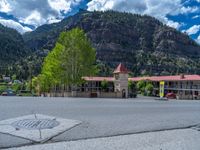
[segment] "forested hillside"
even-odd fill
[[[30,53],[30,52],[29,48],[26,47],[21,34],[20,34],[15,30],[10,28],[4,27],[4,26],[0,24],[0,71],[2,74],[5,73],[8,68],[10,68],[15,67],[15,63],[20,59],[22,59]]]
[[[111,75],[114,68],[121,62],[125,64],[134,76],[145,75],[167,75],[184,73],[187,74],[200,74],[200,46],[187,35],[163,24],[155,18],[148,16],[144,16],[128,13],[114,12],[116,11],[94,12],[82,11],[75,15],[67,18],[58,23],[45,25],[38,27],[35,31],[23,34],[23,38],[14,30],[0,26],[0,55],[1,67],[8,64],[13,64],[9,70],[10,74],[16,73],[21,78],[27,79],[28,77],[39,74],[44,57],[52,50],[59,35],[63,31],[68,31],[76,27],[83,29],[92,43],[93,47],[97,49],[97,62],[100,69],[100,75]],[[30,49],[31,53],[26,48]]]
[[[200,62],[199,58],[200,54],[200,46],[195,43],[189,36],[163,24],[156,19],[149,16],[144,16],[127,13],[123,13],[111,11],[101,12],[91,12],[83,11],[73,16],[65,19],[59,23],[49,25],[45,25],[40,27],[34,31],[23,36],[26,43],[32,50],[42,51],[52,49],[60,32],[72,29],[72,28],[79,27],[84,30],[96,49],[97,49],[97,61],[102,69],[101,75],[111,75],[112,69],[121,62],[125,63],[128,68],[132,71],[134,75],[141,75],[145,74],[150,75],[159,75],[185,73],[200,73]]]

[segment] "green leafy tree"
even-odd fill
[[[13,74],[11,78],[13,79],[11,80],[16,80],[17,78],[18,77],[14,74],[14,76]]]
[[[42,70],[42,74],[39,77],[40,82],[41,80],[41,89],[46,92],[48,92],[54,84],[55,85],[56,85],[62,82],[62,64],[61,66],[63,60],[61,60],[61,58],[63,47],[61,44],[57,43],[55,47],[48,55],[45,59],[44,62]]]
[[[41,81],[40,83],[40,77],[41,75],[38,76],[33,78],[32,81],[32,86],[33,92],[37,94],[38,95],[40,95],[40,87],[41,83],[40,85]]]
[[[88,76],[93,75],[97,73],[97,69],[95,64],[96,56],[96,52],[94,48],[92,47],[90,42],[86,36],[83,30],[79,29],[80,28],[75,28],[68,32],[62,32],[59,37],[55,47],[48,55],[45,59],[44,62],[42,69],[42,73],[40,77],[41,84],[40,86],[43,91],[48,91],[54,86],[63,84],[74,87],[82,83],[83,82],[82,77],[84,76]]]
[[[68,32],[65,32],[61,33],[60,38],[59,36],[58,43],[59,43],[63,46],[61,58],[62,62],[61,61],[62,73],[64,82],[70,85],[76,85],[82,83],[82,77],[84,76],[93,75],[95,74],[97,70],[95,65],[94,64],[96,60],[96,53],[95,49],[91,46],[91,44],[83,30],[79,29],[80,28],[75,28]]]
[[[147,96],[151,96],[153,92],[154,87],[152,83],[147,81],[141,80],[137,83],[137,88],[139,92],[143,95]]]

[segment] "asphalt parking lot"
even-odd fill
[[[108,137],[118,135],[125,135],[135,133],[151,132],[153,131],[185,128],[200,124],[200,101],[182,101],[178,100],[162,101],[157,101],[152,98],[121,99],[101,99],[79,98],[54,98],[32,97],[0,97],[0,121],[12,118],[34,114],[39,114],[53,116],[67,119],[78,120],[82,122],[81,124],[50,139],[47,143],[52,143],[56,142],[103,137]],[[35,144],[33,141],[18,137],[6,134],[0,134],[0,148],[6,148],[16,146]]]

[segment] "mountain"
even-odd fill
[[[200,74],[200,46],[189,37],[189,36],[163,24],[155,18],[148,16],[144,16],[128,13],[124,13],[112,11],[99,12],[97,11],[94,12],[83,11],[73,16],[67,18],[58,23],[44,25],[36,29],[35,31],[27,33],[23,35],[24,40],[27,46],[34,51],[38,51],[43,52],[47,50],[51,50],[54,46],[57,38],[62,31],[67,31],[73,28],[78,27],[84,30],[97,51],[97,61],[101,70],[101,75],[107,75],[111,74],[114,67],[121,62],[125,64],[133,73],[133,75],[165,75],[182,73],[191,74],[197,73]]]
[[[4,26],[0,24],[0,75],[2,72],[2,74],[6,73],[7,68],[12,66],[13,65],[14,67],[14,63],[20,59],[21,59],[28,55],[29,52],[30,54],[30,50],[26,47],[23,39],[21,34],[20,34],[15,30],[10,28],[4,27]]]

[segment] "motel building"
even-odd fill
[[[113,73],[113,77],[83,77],[83,78],[86,82],[80,87],[80,91],[86,94],[86,97],[92,97],[111,98],[128,98],[128,92],[129,94],[128,87],[128,71],[124,65],[120,63]],[[102,83],[106,81],[107,85],[106,89],[103,89],[102,87]]]
[[[189,99],[193,100],[197,99],[200,100],[200,75],[185,75],[181,74],[183,75],[169,76],[162,76],[144,77],[140,77],[130,78],[128,79],[134,82],[137,82],[141,80],[147,81],[152,83],[154,87],[154,91],[153,92],[154,96],[159,96],[160,83],[163,82],[164,82],[164,91],[165,95],[168,93],[173,93],[175,94],[177,99]]]
[[[74,91],[69,88],[69,87],[63,90],[59,90],[59,88],[54,92],[50,92],[50,96],[54,96],[75,97],[88,97],[109,98],[128,98],[131,92],[133,92],[128,89],[128,82],[129,80],[136,83],[140,81],[141,80],[152,83],[154,87],[153,94],[153,96],[159,96],[160,90],[160,82],[164,83],[164,94],[171,93],[175,94],[177,99],[200,99],[200,75],[186,75],[168,76],[164,76],[142,77],[136,77],[130,78],[128,77],[128,73],[129,73],[127,69],[124,65],[120,63],[114,71],[113,73],[113,77],[83,77],[83,78],[85,82]],[[103,82],[106,82],[106,88],[103,88],[102,85]]]
[[[57,87],[52,90],[51,91],[49,96],[54,97],[89,97],[108,98],[128,98],[128,92],[129,94],[128,87],[128,71],[123,64],[119,64],[117,68],[115,69],[113,73],[113,77],[83,77],[83,79],[85,82],[80,86],[75,89],[77,90],[73,90],[69,87],[64,87],[64,89],[61,87]],[[102,85],[103,82],[106,83],[106,88],[103,88]],[[47,95],[49,94],[44,94]]]

